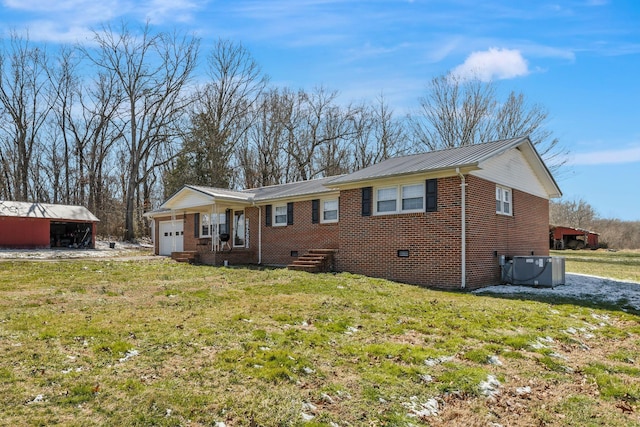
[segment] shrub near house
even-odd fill
[[[187,185],[165,201],[160,210],[148,214],[154,221],[155,249],[157,254],[168,255],[173,252],[186,251],[197,253],[202,263],[219,265],[226,261],[233,264],[285,265],[314,249],[335,249],[334,269],[432,287],[472,289],[500,282],[498,256],[548,255],[549,199],[562,196],[560,190],[529,138],[522,137],[390,159],[347,175],[238,191]]]

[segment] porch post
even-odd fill
[[[176,247],[175,226],[176,217],[175,210],[171,209],[171,220],[172,240],[172,252],[175,252]]]

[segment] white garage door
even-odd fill
[[[183,237],[184,233],[183,228],[183,223],[182,219],[177,221],[163,221],[159,223],[159,255],[171,255],[172,252],[179,252],[183,251]]]

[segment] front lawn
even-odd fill
[[[220,268],[179,264],[164,260],[126,262],[104,261],[0,262],[0,395],[2,425],[129,425],[190,426],[355,425],[512,426],[602,426],[639,425],[640,395],[640,324],[638,317],[620,310],[505,299],[432,290],[349,274],[309,274],[278,269]]]

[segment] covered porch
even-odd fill
[[[168,255],[179,261],[194,262],[212,265],[237,264],[259,263],[258,246],[253,244],[250,233],[252,223],[251,212],[260,209],[253,206],[251,194],[242,192],[204,187],[185,186],[161,206],[161,210],[150,214],[157,226],[156,254]],[[163,232],[163,227],[171,226],[174,232]],[[259,222],[256,216],[255,225],[259,230]]]

